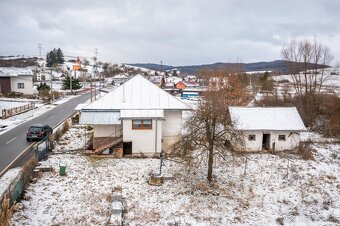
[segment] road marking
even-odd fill
[[[33,146],[36,142],[34,142],[30,145],[19,154],[13,161],[6,166],[4,170],[0,172],[0,177],[3,176],[3,175],[15,161],[21,157],[25,152]]]
[[[7,142],[6,144],[8,144],[15,140],[16,139],[18,138],[16,137],[14,137],[14,138]]]
[[[54,115],[53,115],[49,117],[47,118],[49,119],[54,117]]]

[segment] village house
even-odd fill
[[[28,68],[6,67],[0,67],[0,93],[7,93],[14,92],[21,93],[27,95],[32,95],[33,93],[33,74],[32,70]]]
[[[251,151],[272,150],[278,151],[287,150],[291,150],[299,146],[300,139],[300,132],[306,130],[302,120],[296,108],[294,107],[229,107],[230,115],[234,128],[242,132],[244,140],[245,151]]]
[[[112,77],[112,83],[115,84],[121,85],[122,84],[128,80],[128,76],[127,76],[123,74],[119,74]]]
[[[181,95],[182,99],[187,99],[193,97],[197,97],[201,95],[203,90],[203,89],[198,82],[180,81],[179,82],[175,84],[175,88],[180,90],[181,91]]]
[[[125,83],[106,95],[82,109],[80,120],[81,124],[93,125],[94,130],[93,147],[97,153],[101,151],[122,143],[123,155],[131,155],[142,154],[151,155],[158,154],[162,151],[167,151],[170,145],[177,141],[181,133],[182,127],[182,111],[190,110],[190,107],[152,83],[140,75],[136,75]]]

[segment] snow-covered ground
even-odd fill
[[[109,218],[110,203],[112,188],[121,187],[125,205],[124,224],[129,225],[276,225],[282,223],[286,225],[340,225],[340,143],[323,142],[322,138],[314,134],[306,134],[303,139],[319,137],[318,143],[314,145],[316,161],[307,161],[297,158],[291,159],[288,163],[288,158],[269,154],[249,154],[245,173],[245,157],[241,155],[229,158],[225,161],[219,161],[215,163],[214,171],[216,186],[212,189],[205,183],[206,171],[205,164],[190,172],[183,163],[166,161],[163,170],[166,176],[173,176],[173,180],[166,180],[162,186],[150,186],[147,182],[150,172],[159,172],[159,159],[116,159],[84,156],[77,154],[54,154],[40,164],[53,167],[54,171],[43,173],[36,182],[30,184],[22,201],[12,219],[12,225],[105,225]],[[77,137],[82,137],[81,132],[83,128],[74,127],[64,136],[69,137],[63,145],[63,150],[74,149],[74,143],[82,143]],[[58,176],[59,164],[67,164],[67,176]]]
[[[32,110],[16,115],[6,119],[0,119],[0,135],[8,131],[25,122],[45,113],[50,110],[61,104],[66,102],[72,98],[78,97],[76,96],[67,96],[67,97],[57,101],[51,104],[42,104],[41,102],[35,103],[36,108]],[[0,101],[0,105],[3,103],[15,104],[19,102],[6,102]],[[29,103],[27,101],[27,103],[23,102],[25,104]],[[21,101],[20,104],[22,103]]]
[[[29,102],[22,102],[6,101],[0,100],[0,117],[2,113],[2,110],[7,109],[13,108],[26,105],[27,104],[29,104]]]

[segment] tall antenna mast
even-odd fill
[[[37,47],[39,50],[39,56],[41,56],[42,44],[40,43],[38,43],[38,47]]]

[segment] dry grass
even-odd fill
[[[9,226],[10,224],[10,220],[13,213],[17,208],[17,205],[15,204],[11,206],[10,201],[11,200],[7,197],[5,197],[2,202],[1,204],[0,213],[0,225],[5,226]]]
[[[315,160],[313,154],[313,148],[311,147],[312,143],[313,142],[308,141],[306,142],[300,142],[300,145],[299,145],[297,154],[300,155],[303,160]]]
[[[156,210],[144,211],[146,210],[141,210],[141,211],[139,215],[139,216],[134,219],[135,220],[143,219],[143,221],[151,222],[155,222],[159,221],[160,217],[160,213],[155,211]]]
[[[70,124],[69,120],[65,120],[65,122],[64,122],[62,131],[63,133],[67,132],[70,128],[71,125]]]
[[[32,176],[33,171],[37,165],[38,162],[37,161],[35,157],[33,157],[23,165],[22,169],[23,175],[24,187],[25,187],[30,183]]]

